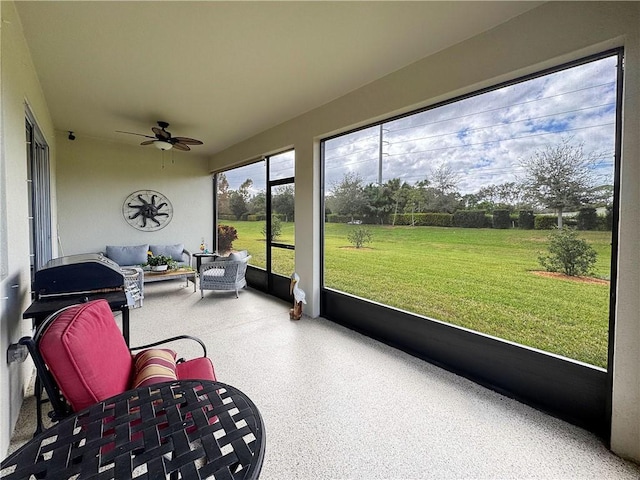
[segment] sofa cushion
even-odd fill
[[[167,245],[149,245],[149,249],[153,254],[154,256],[163,255],[171,258],[176,261],[180,262],[183,261],[183,256],[184,244],[180,243],[179,244]]]
[[[106,246],[106,256],[121,266],[141,265],[146,264],[148,255],[149,247],[148,243],[143,245],[131,246]]]
[[[148,349],[142,351],[136,355],[134,360],[135,370],[134,377],[131,388],[135,388],[147,386],[156,383],[175,380],[177,379],[176,372],[176,353],[168,349]]]
[[[211,380],[215,382],[216,378],[213,365],[211,361],[208,357],[200,357],[177,364],[176,369],[177,378],[180,380]]]
[[[62,311],[55,319],[41,338],[39,348],[43,357],[62,393],[74,410],[78,411],[100,401],[127,390],[132,376],[132,358],[122,334],[115,321],[109,306],[105,300],[97,300],[83,304],[75,305]]]

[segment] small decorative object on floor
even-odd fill
[[[298,285],[300,278],[298,274],[294,272],[291,277],[290,289],[290,293],[294,295],[294,302],[293,307],[290,311],[290,319],[295,320],[299,320],[302,315],[302,303],[306,304],[305,293]]]

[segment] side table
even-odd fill
[[[63,420],[34,438],[2,462],[0,472],[5,480],[33,478],[93,478],[122,480],[136,478],[159,479],[167,478],[257,479],[261,470],[265,449],[264,423],[257,408],[247,396],[232,386],[212,381],[189,380],[162,383],[128,391],[96,404]]]
[[[196,253],[192,255],[196,258],[196,271],[199,276],[202,261],[203,258],[212,258],[215,260],[219,255],[216,253]]]

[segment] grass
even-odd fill
[[[605,368],[607,363],[609,301],[609,286],[534,275],[532,271],[541,270],[537,257],[546,250],[549,232],[541,231],[415,227],[367,226],[373,234],[373,241],[364,248],[354,249],[346,238],[354,226],[327,223],[325,231],[325,286],[405,310]],[[266,254],[261,222],[232,222],[238,230],[239,240],[233,243],[236,249],[247,248],[253,256],[251,264],[264,267]],[[598,254],[595,277],[608,279],[610,274],[611,232],[581,232],[580,236],[588,241]],[[288,276],[294,270],[293,251],[274,249],[274,271]],[[280,242],[293,242],[293,224],[284,222]]]

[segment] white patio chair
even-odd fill
[[[248,262],[251,258],[247,251],[236,252],[231,254],[228,257],[218,257],[214,262],[202,264],[200,270],[200,282],[201,298],[204,298],[204,290],[235,290],[237,299],[239,289],[246,287],[247,283],[245,277]]]

